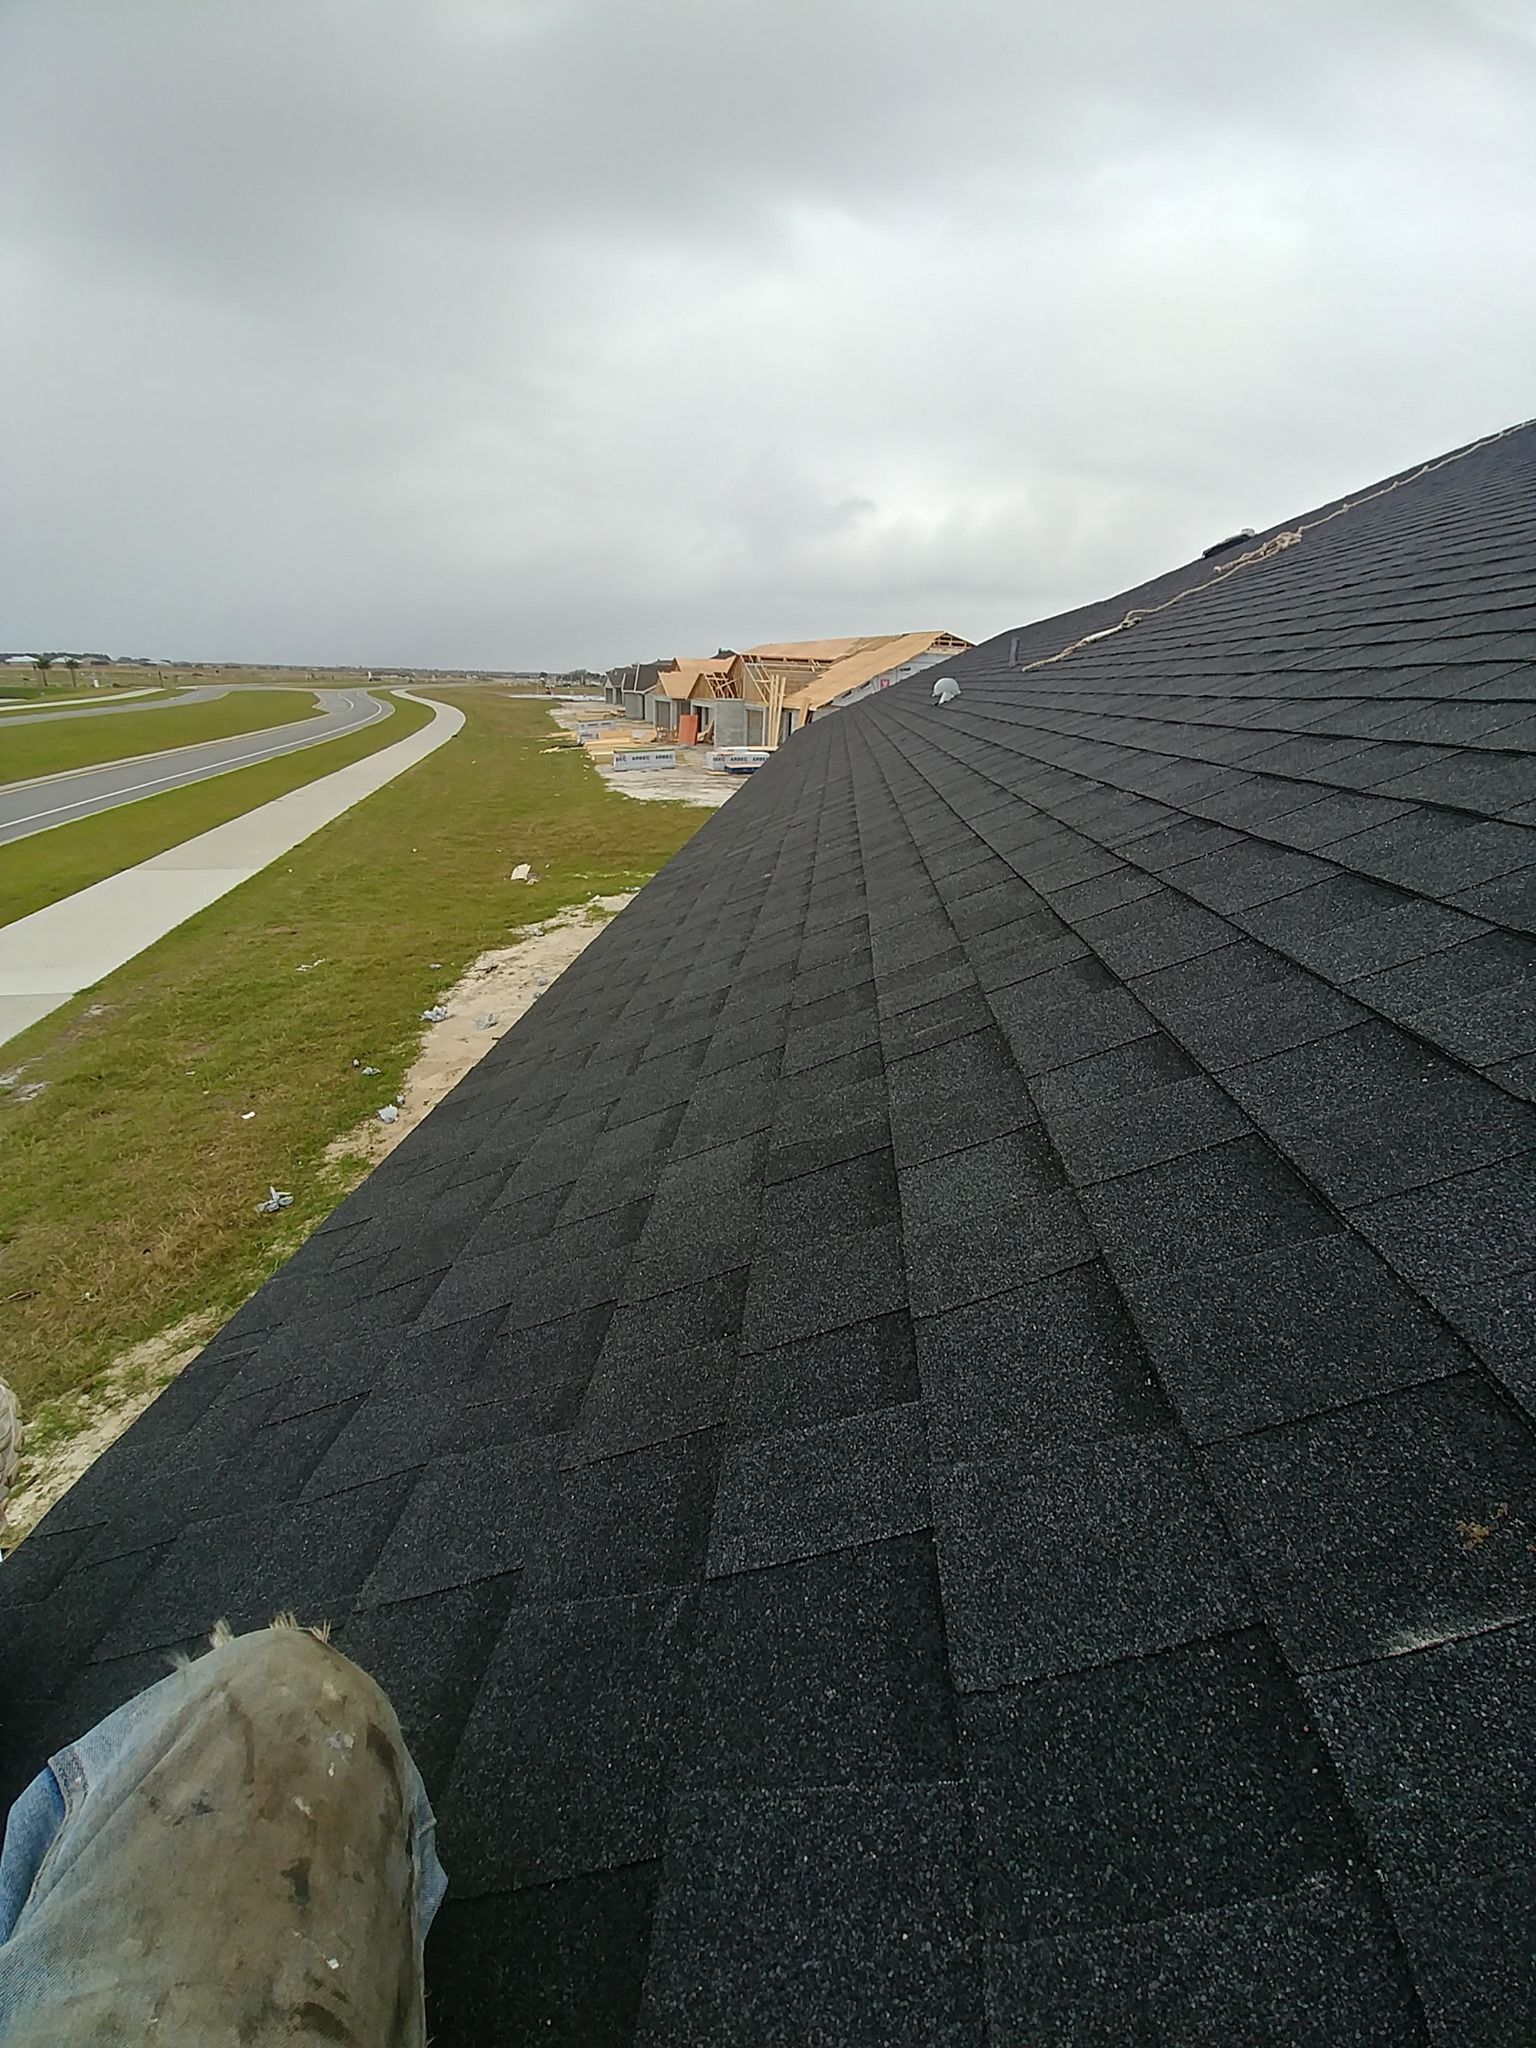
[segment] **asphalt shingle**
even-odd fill
[[[1530,1783],[1536,1740],[1528,1686],[1533,1630],[1529,1622],[1489,1631],[1307,1682],[1322,1734],[1332,1752],[1393,1906],[1437,2040],[1517,2041],[1536,2009],[1536,1969],[1525,1933],[1536,1898],[1536,1869],[1527,1822],[1536,1788]]]
[[[728,1418],[732,1436],[750,1437],[819,1424],[870,1410],[919,1399],[911,1318],[899,1311],[755,1353],[739,1361]]]
[[[583,2048],[622,2048],[632,2040],[647,1963],[660,1864],[639,1863],[511,1893],[467,1899],[450,1898],[435,1918],[426,1951],[429,2035],[433,2041],[546,2040],[580,2042]]]
[[[455,1891],[464,1897],[634,1864],[656,1855],[662,1845],[664,1764],[679,1711],[692,1596],[657,1590],[610,1599],[517,1608],[497,1644],[457,1750],[455,1767],[441,1803],[441,1855],[456,1865]]]
[[[1317,2042],[1348,2041],[1362,2048],[1422,2048],[1429,2038],[1391,1917],[1370,1885],[1311,1878],[1289,1892],[1206,1913],[1177,1915],[1045,1941],[996,1942],[988,1950],[988,2041],[1006,2048],[1053,2040],[1109,2044],[1136,2040],[1178,2042],[1181,2048],[1229,2048],[1232,2042],[1295,2043],[1299,2014]]]
[[[1051,1444],[1084,1443],[1122,1432],[1162,1428],[1168,1421],[1166,1405],[1120,1298],[1103,1265],[1088,1264],[923,1321],[918,1325],[918,1365],[934,1456],[940,1464],[1008,1455],[1029,1458]]]
[[[919,1403],[883,1407],[809,1428],[756,1437],[733,1446],[721,1471],[709,1555],[710,1574],[747,1571],[926,1527],[931,1523],[924,1412]]]
[[[1262,1631],[1247,1630],[1018,1689],[969,1696],[960,1704],[964,1755],[979,1830],[982,1927],[1003,1940],[1026,1928],[1036,1940],[1229,1907],[1242,1900],[1281,1895],[1315,1877],[1347,1873],[1351,1864],[1346,1815],[1311,1710]]]
[[[1310,1672],[1387,1656],[1536,1612],[1536,1578],[1524,1529],[1536,1519],[1536,1442],[1527,1422],[1476,1373],[1444,1378],[1206,1449],[1202,1463],[1249,1567],[1279,1640],[1296,1668]]]
[[[1082,1445],[1062,1446],[1028,1460],[1005,1456],[935,1468],[934,1515],[954,1678],[961,1690],[986,1690],[1116,1660],[1224,1631],[1252,1619],[1253,1603],[1241,1568],[1183,1442],[1172,1432],[1115,1435]]]
[[[805,2041],[836,2041],[850,2048],[882,2048],[892,2040],[920,2041],[935,2048],[981,2048],[984,2037],[969,1880],[969,1834],[958,1784],[900,1785],[704,1792],[676,1802],[637,2038],[649,2048],[685,2048],[750,2039],[766,2048],[796,2048]]]
[[[743,1571],[710,1582],[700,1596],[690,1668],[690,1704],[676,1767],[680,1781],[691,1786],[881,1783],[953,1778],[956,1772],[954,1725],[936,1568],[928,1535],[914,1533],[786,1563],[777,1569]]]

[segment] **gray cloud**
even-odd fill
[[[9,115],[0,138],[0,386],[8,396],[0,511],[5,645],[100,645],[207,656],[561,665],[758,639],[933,623],[979,637],[1165,567],[1236,524],[1261,524],[1527,413],[1536,348],[1536,37],[1526,0],[1297,0],[1282,10],[1216,9],[1205,0],[1100,0],[1074,9],[1008,0],[224,0],[11,0],[0,21]]]

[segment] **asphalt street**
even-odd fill
[[[0,702],[4,729],[39,722],[49,722],[179,707],[213,700],[228,694],[235,685],[210,685],[191,688],[181,693],[145,700],[132,695],[125,697],[72,707],[37,708],[25,712]]]
[[[0,789],[0,845],[133,801],[320,744],[390,716],[394,706],[365,689],[314,689],[323,711],[294,725],[192,745],[116,763],[98,765]],[[3,763],[3,738],[0,734],[0,759]]]

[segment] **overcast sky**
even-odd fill
[[[1536,0],[1070,0],[0,0],[0,646],[275,660],[565,666],[795,637],[940,626],[976,639],[1142,579],[1239,526],[1265,524],[1536,410]]]

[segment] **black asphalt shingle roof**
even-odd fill
[[[288,1605],[319,1618],[391,1691],[436,1803],[452,1889],[428,1949],[435,2040],[702,2044],[1511,2044],[1536,2039],[1536,1689],[1536,430],[1522,429],[1355,506],[1265,561],[1225,556],[958,656],[959,700],[933,708],[928,674],[799,734],[667,867],[393,1157],[333,1216],[0,1572],[7,1791],[222,1612],[247,1626]],[[1193,594],[1046,667],[1025,665],[1188,588]]]

